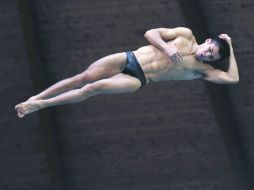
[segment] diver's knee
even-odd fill
[[[93,83],[85,85],[84,87],[80,89],[82,94],[84,95],[89,94],[95,94],[101,92],[104,87],[104,86],[103,82],[95,82],[97,83]]]
[[[89,72],[85,72],[87,71],[84,72],[77,75],[73,78],[74,81],[80,84],[81,83],[88,82],[89,80],[89,76],[90,76]]]

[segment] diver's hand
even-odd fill
[[[230,46],[231,48],[232,46],[232,41],[230,37],[226,34],[221,34],[220,33],[219,38],[226,40]]]
[[[173,63],[177,64],[181,63],[182,59],[183,61],[182,55],[177,51],[179,50],[175,49],[169,48],[171,49],[165,49],[165,53],[169,56]]]

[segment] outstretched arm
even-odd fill
[[[226,34],[221,34],[219,37],[226,40],[229,44],[230,48],[229,65],[229,67],[227,73],[227,74],[237,82],[239,81],[239,76],[238,69],[234,53],[233,49],[232,44],[231,38]]]
[[[177,63],[181,61],[182,59],[181,55],[179,53],[176,49],[170,48],[168,46],[167,41],[173,40],[176,38],[181,36],[190,39],[194,38],[193,37],[192,31],[190,29],[183,27],[179,27],[175,28],[159,28],[148,30],[144,35],[150,44],[161,50],[162,52],[166,54],[171,58],[173,62]]]
[[[211,69],[207,70],[203,73],[206,75],[202,78],[204,79],[211,82],[221,84],[235,84],[239,82],[239,76],[238,69],[233,49],[232,44],[231,38],[226,34],[221,34],[219,37],[226,40],[228,43],[230,47],[229,65],[227,73],[218,69]]]

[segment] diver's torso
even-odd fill
[[[145,46],[140,48],[133,52],[137,58],[141,66],[148,81],[154,82],[158,81],[169,80],[189,80],[201,77],[196,70],[201,69],[206,66],[203,65],[195,59],[194,55],[191,55],[191,51],[193,46],[193,43],[197,43],[193,39],[192,41],[181,37],[179,37],[174,40],[167,42],[169,48],[177,48],[183,59],[180,63],[176,64],[171,61],[168,55],[164,54],[157,48],[151,45]]]

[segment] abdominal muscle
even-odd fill
[[[190,62],[193,62],[193,56],[187,55],[189,56],[183,56],[183,58],[182,63],[176,64],[171,61],[168,55],[165,54],[155,47],[151,45],[150,45],[139,48],[138,50],[132,52],[134,53],[142,68],[146,78],[148,82],[156,82],[166,80],[190,80],[195,78],[199,78],[197,76],[193,74],[193,64]]]

